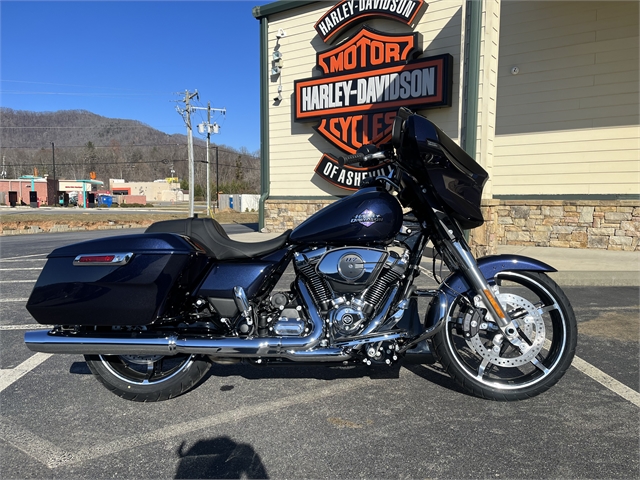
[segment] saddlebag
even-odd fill
[[[109,237],[75,244],[56,249],[51,253],[26,305],[27,310],[40,324],[67,325],[147,325],[166,315],[169,306],[173,307],[183,302],[192,285],[197,282],[208,261],[206,254],[180,235],[168,233],[157,233]]]

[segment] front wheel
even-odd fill
[[[434,345],[440,361],[447,372],[455,381],[472,394],[489,399],[506,401],[526,399],[546,391],[560,379],[569,367],[575,354],[577,339],[577,324],[571,304],[559,286],[544,273],[503,271],[495,276],[493,288],[503,308],[518,325],[520,335],[531,347],[524,353],[509,343],[498,327],[489,316],[484,316],[485,311],[480,300],[461,295],[450,308],[445,327],[433,337]]]
[[[194,387],[204,376],[209,370],[211,365],[208,359],[202,356],[181,354],[173,356],[151,355],[85,355],[85,359],[90,370],[106,388],[121,397],[130,400],[144,402],[154,402],[170,399],[182,394]]]

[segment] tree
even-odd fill
[[[242,167],[242,156],[238,155],[236,160],[236,164],[235,166],[236,170],[235,177],[236,182],[241,183],[245,182],[244,181],[244,175]]]

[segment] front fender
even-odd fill
[[[477,260],[477,264],[483,276],[491,283],[496,274],[503,271],[525,271],[554,272],[558,270],[543,262],[529,257],[510,254],[492,255],[483,257]],[[430,328],[443,318],[443,314],[446,314],[455,299],[460,295],[470,291],[471,288],[464,277],[461,272],[454,272],[443,281],[438,294],[430,306],[425,323],[425,328]]]

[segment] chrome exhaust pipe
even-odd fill
[[[321,352],[325,349],[313,350],[324,336],[323,321],[315,308],[310,293],[302,281],[297,282],[303,301],[308,306],[312,329],[308,336],[266,338],[268,337],[248,338],[192,338],[173,335],[162,337],[156,337],[140,334],[126,338],[97,334],[90,336],[74,333],[64,335],[51,333],[47,330],[27,331],[24,337],[25,344],[31,351],[56,354],[148,355],[202,354],[214,357],[277,357],[298,358],[303,361],[315,356],[323,357]],[[325,356],[340,360],[342,353],[332,351]]]

